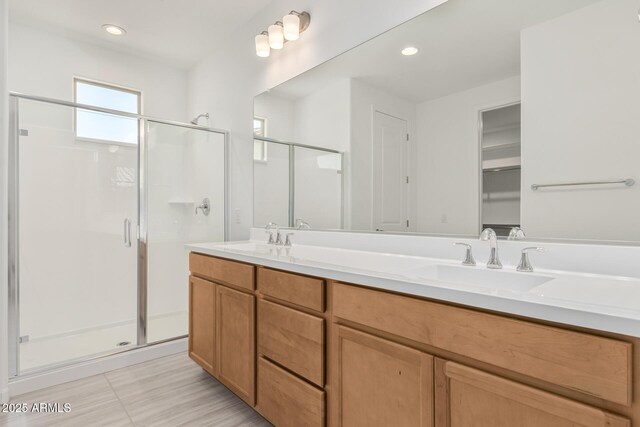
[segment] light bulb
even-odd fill
[[[284,37],[286,40],[291,41],[299,39],[300,31],[300,19],[298,15],[294,14],[289,14],[283,17]]]
[[[269,57],[270,55],[269,36],[264,33],[256,36],[255,38],[256,52],[257,56],[262,57]]]
[[[273,24],[268,27],[268,36],[269,44],[272,49],[282,49],[284,44],[284,39],[283,28],[281,24]]]

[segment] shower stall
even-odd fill
[[[9,303],[10,366],[12,377],[18,377],[187,336],[188,332],[188,253],[182,246],[187,242],[220,241],[226,239],[226,172],[227,132],[195,125],[164,121],[129,113],[39,97],[11,94],[9,223],[10,239]],[[80,137],[75,123],[81,115],[92,117],[94,124],[112,132],[115,124],[128,131],[126,143]]]

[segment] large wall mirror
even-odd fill
[[[254,226],[264,226],[269,220],[284,226],[309,226],[313,229],[336,229],[476,236],[487,226],[505,235],[514,227],[522,227],[528,238],[640,242],[640,54],[640,26],[637,0],[450,0],[444,4],[325,63],[255,98]]]

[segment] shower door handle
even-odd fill
[[[124,241],[125,247],[131,247],[131,222],[127,217],[124,221]]]

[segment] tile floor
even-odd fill
[[[268,422],[242,401],[190,360],[186,354],[178,354],[76,381],[14,397],[11,402],[20,403],[70,403],[72,409],[67,413],[0,414],[0,426],[76,426],[80,427],[107,426],[210,426],[223,427],[246,426],[250,427],[271,426]]]

